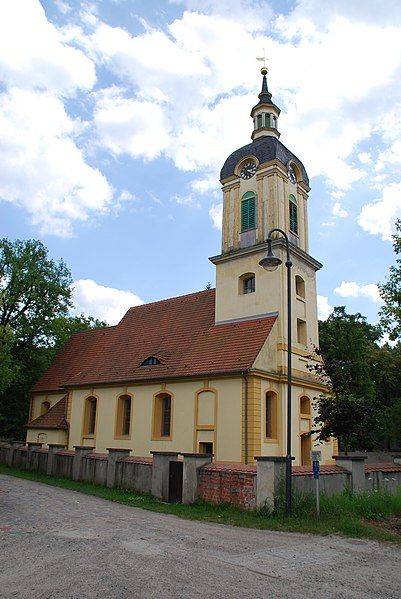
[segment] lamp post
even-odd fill
[[[267,251],[267,256],[260,260],[259,265],[268,271],[274,271],[283,261],[274,255],[272,249],[272,234],[276,232],[281,234],[284,238],[286,243],[286,260],[285,265],[287,269],[287,323],[288,327],[287,332],[287,443],[286,466],[285,489],[285,512],[288,517],[291,513],[291,497],[292,475],[291,435],[292,424],[291,419],[291,414],[292,410],[291,399],[292,371],[291,366],[292,350],[292,341],[291,290],[291,272],[292,264],[289,251],[289,242],[287,234],[282,230],[278,228],[274,228],[269,231],[267,239],[268,248]]]

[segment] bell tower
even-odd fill
[[[317,321],[316,272],[321,267],[320,263],[309,255],[307,206],[309,189],[309,181],[304,165],[280,140],[278,125],[280,109],[273,101],[267,85],[267,67],[262,67],[262,88],[257,103],[251,110],[253,129],[251,136],[252,142],[234,151],[226,160],[222,168],[220,178],[223,194],[223,217],[221,254],[210,259],[216,267],[216,298],[215,315],[216,323],[254,318],[273,313],[278,314],[277,327],[278,341],[286,345],[286,277],[285,268],[279,268],[274,272],[267,272],[258,265],[267,248],[266,239],[270,230],[277,227],[286,231],[289,238],[294,277],[293,317],[294,345],[306,353],[307,347],[318,342]],[[284,242],[281,238],[273,241],[274,253],[285,261]]]

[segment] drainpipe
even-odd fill
[[[244,371],[242,374],[245,384],[245,398],[244,404],[245,402],[244,410],[245,412],[244,417],[245,415],[245,420],[244,427],[245,425],[244,438],[244,444],[245,464],[248,464],[248,380]]]

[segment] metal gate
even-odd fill
[[[169,461],[169,503],[182,503],[183,472],[183,461]]]

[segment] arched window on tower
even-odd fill
[[[298,211],[297,200],[293,194],[289,194],[289,213],[290,231],[295,234],[298,235]]]
[[[300,276],[296,274],[295,279],[296,295],[301,298],[305,299],[305,283],[304,279]]]
[[[245,273],[239,277],[239,294],[245,294],[254,293],[255,291],[255,274],[253,273]]]
[[[262,118],[262,114],[258,114],[257,117],[257,127],[258,129],[262,128],[263,124]]]
[[[271,115],[270,113],[266,113],[265,116],[265,127],[270,128],[271,126]]]
[[[241,232],[256,228],[256,198],[254,192],[247,192],[242,196],[241,207]]]

